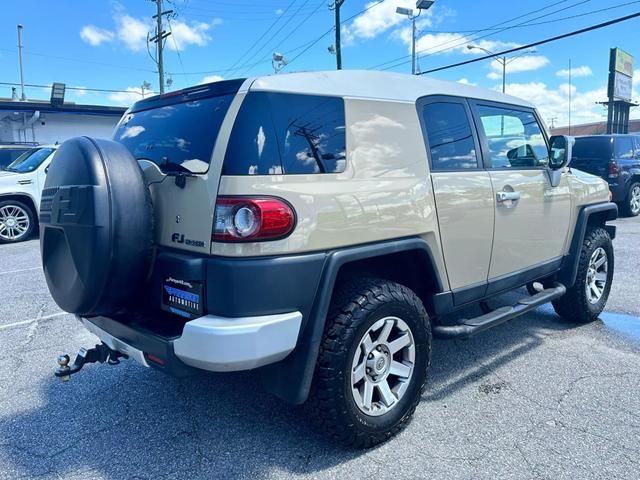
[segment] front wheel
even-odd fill
[[[556,312],[565,319],[578,323],[587,323],[595,320],[603,310],[609,295],[614,271],[614,259],[612,242],[605,228],[597,227],[587,231],[581,248],[577,275],[574,285],[560,298],[552,303]]]
[[[630,187],[628,194],[623,206],[624,212],[627,216],[638,216],[640,213],[640,183],[634,182]]]
[[[426,381],[431,349],[431,331],[428,316],[420,299],[407,287],[385,280],[365,278],[355,280],[337,287],[321,347],[307,410],[324,432],[341,443],[356,447],[371,447],[392,437],[406,426],[420,400]]]
[[[35,221],[35,217],[34,213],[30,207],[21,202],[13,200],[9,200],[0,202],[0,243],[15,243],[23,241],[29,237],[33,230]]]

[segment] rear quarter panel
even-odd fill
[[[271,195],[283,198],[293,205],[297,215],[297,226],[288,238],[276,241],[243,243],[211,243],[211,254],[227,256],[250,256],[275,255],[327,250],[349,246],[411,236],[422,236],[432,248],[439,271],[444,272],[437,226],[437,220],[424,143],[414,103],[345,98],[346,120],[347,167],[343,173],[335,174],[250,176],[222,176],[220,182],[219,195]]]

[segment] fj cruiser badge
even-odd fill
[[[190,246],[204,248],[206,242],[197,240],[185,239],[184,234],[173,233],[171,237],[171,241],[175,243],[182,244]]]

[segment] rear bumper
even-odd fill
[[[81,322],[104,343],[113,349],[128,355],[144,365],[161,369],[172,375],[181,376],[189,373],[190,367],[217,372],[227,372],[253,369],[282,360],[295,348],[302,323],[302,315],[299,311],[281,314],[235,318],[228,318],[212,315],[207,315],[187,322],[180,336],[171,338],[163,337],[134,324],[130,324],[103,317],[81,318]]]

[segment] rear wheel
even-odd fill
[[[35,219],[34,213],[30,207],[21,202],[13,200],[9,200],[0,202],[0,243],[15,243],[23,241],[27,239],[33,231]]]
[[[638,216],[640,213],[640,182],[634,182],[630,187],[629,192],[623,206],[626,216]]]
[[[359,279],[338,287],[327,324],[307,408],[312,417],[325,433],[344,444],[357,447],[371,447],[392,437],[407,425],[419,401],[426,382],[427,370],[430,362],[431,334],[429,319],[422,303],[410,289],[399,284],[378,279]]]
[[[568,320],[579,323],[585,323],[595,320],[604,308],[610,291],[614,268],[614,260],[612,242],[605,228],[597,227],[587,231],[581,249],[577,275],[574,285],[569,289],[565,295],[553,302],[554,309],[559,315]]]

